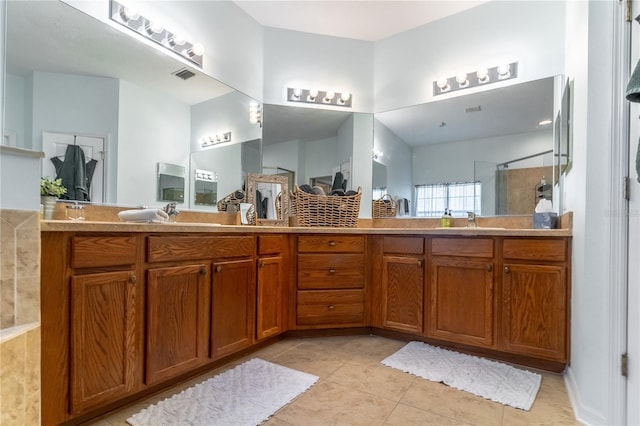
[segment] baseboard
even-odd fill
[[[564,374],[564,381],[573,410],[577,421],[585,425],[602,425],[607,424],[606,418],[600,413],[592,410],[582,403],[581,395],[573,371],[569,366]]]

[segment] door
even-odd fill
[[[134,389],[135,383],[135,367],[137,357],[135,339],[135,319],[136,277],[132,271],[121,271],[75,276],[71,279],[71,339],[74,343],[71,347],[71,412],[76,413],[121,398]]]
[[[208,361],[208,334],[209,280],[208,265],[200,264],[152,269],[148,270],[147,297],[147,322],[146,375],[147,385],[173,377],[182,372],[190,370]]]
[[[383,256],[382,291],[383,309],[382,313],[383,327],[401,331],[419,334],[423,333],[424,283],[424,262],[421,258],[398,256]]]
[[[228,355],[250,346],[253,342],[253,325],[255,318],[255,287],[254,262],[251,258],[246,260],[228,261],[215,262],[213,266],[212,295],[212,318],[211,339],[212,343],[211,356],[215,359]]]
[[[429,293],[429,307],[428,336],[475,346],[489,347],[493,346],[494,340],[493,326],[494,322],[493,275],[493,262],[464,259],[456,259],[433,257]]]
[[[42,176],[57,177],[56,164],[63,162],[66,150],[68,145],[76,145],[80,146],[85,156],[86,169],[89,187],[89,201],[96,203],[105,203],[106,186],[105,188],[106,180],[104,162],[106,155],[106,137],[47,132],[43,132],[43,150],[45,154],[45,158],[42,163]]]
[[[273,336],[282,331],[282,301],[283,297],[281,284],[282,278],[282,257],[265,257],[258,259],[257,286],[257,300],[256,337],[258,340]]]

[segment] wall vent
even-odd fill
[[[185,68],[179,70],[172,73],[174,75],[184,80],[186,80],[190,78],[195,76],[195,73]]]
[[[465,108],[465,111],[466,113],[479,112],[481,111],[481,106],[479,105],[475,107],[471,107]]]

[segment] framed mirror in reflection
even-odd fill
[[[168,201],[184,203],[185,173],[185,168],[182,166],[164,163],[158,163],[158,184],[158,190],[157,201]]]
[[[106,142],[101,154],[104,159],[104,203],[124,205],[159,205],[156,163],[176,164],[190,170],[184,183],[184,209],[197,207],[193,198],[195,168],[190,169],[189,158],[191,153],[201,150],[201,138],[222,132],[232,132],[234,144],[261,139],[261,128],[248,122],[248,109],[251,98],[220,82],[174,56],[162,53],[135,38],[61,1],[15,1],[7,2],[6,53],[5,128],[12,134],[18,147],[43,151],[43,131],[101,136]],[[218,187],[230,187],[227,193],[242,187],[243,173],[238,159],[234,173],[223,173],[212,165],[200,164],[198,168],[218,172]],[[175,74],[182,69],[194,74],[185,80]],[[148,1],[144,7],[159,7]]]
[[[254,174],[249,174],[247,181],[247,197],[248,203],[253,204],[255,210],[256,224],[261,225],[284,226],[288,226],[289,194],[288,181],[287,176]]]
[[[556,76],[375,114],[373,178],[373,185],[378,196],[388,194],[395,199],[406,201],[411,216],[440,217],[447,208],[455,216],[466,217],[467,210],[486,216],[534,213],[536,198],[536,186],[541,180],[553,183],[554,147],[554,120],[563,76]],[[381,179],[383,166],[386,172],[386,179]],[[554,193],[561,192],[556,186]]]

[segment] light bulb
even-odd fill
[[[510,65],[508,64],[502,64],[497,67],[498,77],[501,78],[505,78],[510,76]]]
[[[169,38],[169,43],[173,46],[179,46],[183,45],[186,41],[186,40],[182,35],[178,34],[172,34]]]
[[[449,89],[448,80],[447,78],[441,77],[442,78],[438,78],[436,82],[437,87],[441,89],[441,91],[445,91]]]
[[[467,84],[468,86],[467,74],[463,72],[461,72],[456,75],[456,80],[460,87],[466,87]]]
[[[302,94],[302,89],[298,88],[294,88],[293,91],[293,95],[296,99],[300,99],[300,98]]]
[[[150,35],[157,34],[161,33],[164,29],[162,25],[157,22],[153,21],[149,21],[145,26],[145,28],[146,32]]]
[[[198,43],[194,43],[191,49],[192,53],[196,56],[202,56],[204,53],[204,48],[202,44]]]
[[[309,96],[313,101],[318,95],[318,90],[316,89],[309,89]]]
[[[134,21],[140,18],[140,15],[138,11],[134,8],[127,6],[126,6],[121,9],[120,15],[122,19],[126,22],[130,21]]]
[[[335,92],[333,91],[327,91],[325,94],[325,100],[327,101],[331,101],[335,96]]]
[[[340,98],[342,102],[346,102],[350,99],[351,95],[349,92],[342,92]]]
[[[486,68],[482,68],[478,69],[476,74],[478,79],[479,83],[484,83],[488,82],[489,78],[488,69]]]

